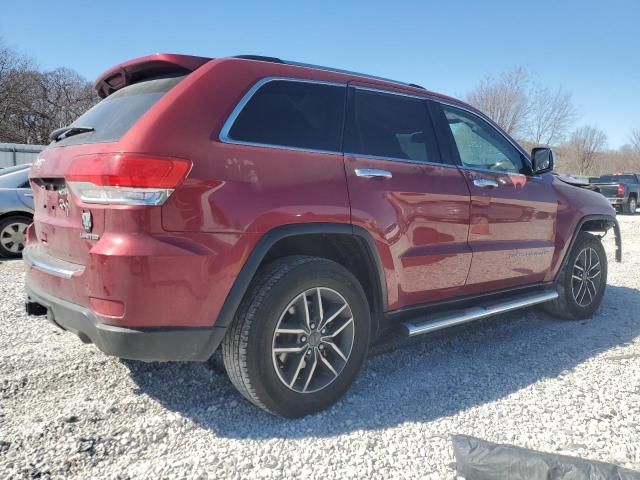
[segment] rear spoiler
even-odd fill
[[[201,57],[186,55],[159,53],[133,59],[111,68],[98,77],[94,84],[94,88],[100,98],[105,98],[112,93],[126,86],[149,78],[166,75],[177,75],[190,73],[212,59],[207,57]]]

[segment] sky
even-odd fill
[[[257,54],[357,71],[422,85],[427,89],[461,98],[486,75],[496,75],[517,65],[534,72],[537,82],[552,88],[562,87],[571,92],[580,115],[576,125],[591,124],[605,131],[612,149],[627,143],[630,131],[640,127],[640,0],[472,1],[453,0],[393,1],[260,1],[119,1],[99,2],[67,0],[61,2],[30,0],[15,2],[0,0],[0,35],[9,46],[32,57],[43,70],[67,66],[91,80],[111,66],[131,58],[157,52],[181,53],[217,57],[245,54]]]

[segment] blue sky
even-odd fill
[[[562,86],[571,92],[581,115],[578,124],[595,124],[607,133],[611,148],[627,143],[630,130],[640,125],[640,0],[518,2],[514,1],[421,1],[354,2],[326,0],[311,2],[247,2],[185,1],[179,2],[145,1],[120,1],[98,2],[67,0],[60,2],[30,0],[11,4],[0,12],[0,34],[9,45],[33,57],[43,69],[68,66],[92,80],[105,69],[123,60],[155,52],[174,52],[216,57],[249,53],[260,54],[354,70],[420,84],[429,89],[455,96],[462,96],[488,74],[496,74],[519,64],[536,73],[538,81],[550,87]]]

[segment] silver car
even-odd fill
[[[20,257],[25,244],[25,236],[27,227],[32,223],[34,209],[32,192],[28,180],[30,164],[25,164],[11,167],[0,169],[0,256],[12,258]]]

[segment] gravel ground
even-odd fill
[[[297,421],[278,420],[252,406],[236,393],[225,376],[200,363],[149,364],[112,359],[40,319],[27,318],[23,312],[23,266],[17,261],[0,263],[0,478],[273,478],[296,477],[329,478],[416,478],[451,479],[455,477],[450,435],[456,432],[539,450],[580,456],[640,470],[640,279],[640,245],[635,239],[640,233],[640,217],[621,217],[625,263],[613,263],[613,241],[604,239],[610,260],[609,285],[601,311],[590,321],[564,323],[534,311],[506,315],[433,337],[423,337],[396,350],[372,357],[348,395],[328,411]]]

